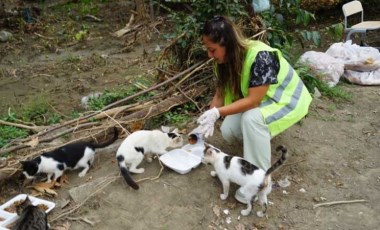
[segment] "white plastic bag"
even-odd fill
[[[268,0],[253,0],[252,3],[255,13],[258,13],[269,9],[270,7],[270,1]]]
[[[307,51],[301,56],[298,62],[309,67],[318,74],[322,74],[322,80],[326,82],[330,87],[334,87],[338,83],[340,78],[344,72],[344,64],[341,60],[334,58],[327,54],[322,52],[311,51]]]
[[[374,71],[364,72],[359,72],[350,70],[346,70],[344,73],[344,77],[350,82],[355,84],[364,85],[380,85],[380,68]]]
[[[372,47],[363,47],[353,44],[351,40],[344,43],[335,43],[329,47],[329,48],[326,52],[326,54],[343,61],[345,65],[345,69],[348,70],[361,71],[365,72],[372,71],[376,70],[380,68],[380,51]]]

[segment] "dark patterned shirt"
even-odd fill
[[[278,83],[277,79],[277,75],[279,71],[280,67],[279,61],[278,57],[275,52],[264,51],[260,51],[257,55],[254,62],[251,67],[251,75],[249,84],[249,88],[269,84],[274,84]]]

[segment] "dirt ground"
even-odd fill
[[[380,210],[380,107],[378,103],[380,96],[380,87],[367,87],[342,83],[342,88],[353,95],[353,102],[335,103],[323,97],[314,99],[308,116],[299,124],[295,125],[272,140],[273,149],[280,143],[288,148],[290,156],[286,164],[273,175],[275,183],[273,191],[269,196],[270,204],[266,217],[260,218],[255,213],[261,209],[256,205],[252,214],[244,218],[239,212],[246,207],[232,198],[237,186],[231,186],[230,197],[225,201],[220,200],[221,185],[217,179],[210,176],[211,166],[201,165],[185,175],[181,175],[167,168],[163,168],[156,158],[152,163],[142,162],[146,173],[134,176],[135,180],[152,177],[140,182],[140,191],[130,189],[121,178],[114,178],[119,173],[114,154],[122,139],[107,148],[99,150],[94,166],[84,178],[79,178],[76,171],[69,173],[69,183],[62,186],[55,198],[44,197],[55,202],[57,206],[49,215],[52,227],[58,229],[111,229],[274,229],[377,229],[380,224],[379,216]],[[28,104],[40,95],[48,99],[55,110],[67,115],[74,109],[80,110],[80,98],[90,93],[129,84],[132,77],[154,75],[155,58],[158,54],[157,45],[162,46],[166,44],[156,39],[145,45],[149,58],[144,57],[141,43],[128,52],[120,52],[125,46],[125,40],[110,35],[124,26],[128,18],[124,13],[128,6],[113,2],[107,10],[98,15],[104,22],[85,22],[91,32],[86,40],[68,45],[53,42],[46,38],[55,33],[46,35],[39,31],[31,33],[19,33],[15,29],[13,41],[0,43],[0,79],[1,115],[11,106],[16,108]],[[75,188],[97,182],[94,187],[81,190],[81,195],[99,193],[89,199],[76,211],[61,218],[57,217],[75,204],[69,193]],[[0,204],[19,193],[31,193],[30,189],[22,187],[22,176],[1,186]],[[217,128],[214,135],[206,141],[229,153],[242,156],[242,143],[226,144]],[[338,204],[313,208],[313,205],[327,202],[365,200],[359,203]],[[280,187],[277,182],[286,178],[290,181],[289,187]],[[63,28],[66,20],[47,18],[51,22],[59,22]],[[273,151],[272,161],[280,157]],[[70,200],[69,206],[61,205]],[[189,130],[195,125],[189,123]]]

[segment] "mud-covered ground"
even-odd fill
[[[308,117],[272,140],[273,149],[280,143],[288,148],[290,156],[286,164],[273,175],[274,182],[288,178],[291,184],[287,187],[279,187],[277,182],[269,198],[271,203],[266,217],[260,219],[255,213],[261,209],[256,205],[253,213],[247,217],[240,216],[240,212],[245,206],[235,201],[233,195],[237,187],[231,186],[230,197],[225,201],[220,200],[221,185],[217,179],[210,176],[211,166],[201,165],[185,175],[181,175],[167,168],[162,168],[157,159],[150,163],[144,162],[145,174],[134,175],[134,179],[151,178],[140,182],[140,191],[130,189],[121,178],[114,178],[118,173],[115,157],[115,152],[122,139],[105,149],[99,151],[94,166],[84,178],[79,178],[76,172],[69,173],[69,183],[62,186],[55,198],[44,197],[57,203],[57,207],[50,213],[52,227],[68,227],[74,229],[285,229],[377,229],[380,223],[378,216],[380,212],[380,107],[378,103],[380,96],[380,87],[367,87],[342,83],[341,87],[354,95],[351,102],[335,103],[323,97],[314,99]],[[128,50],[123,50],[128,42],[110,35],[120,29],[129,21],[128,5],[112,1],[107,8],[102,8],[97,15],[103,22],[96,22],[76,19],[77,13],[51,15],[60,8],[43,8],[45,14],[43,30],[39,29],[33,32],[12,31],[14,39],[0,44],[0,82],[1,114],[5,114],[10,106],[16,110],[34,101],[41,96],[57,111],[68,116],[74,110],[82,110],[79,99],[91,92],[100,91],[130,84],[130,79],[140,76],[154,76],[155,58],[159,53],[156,48],[165,44],[154,38],[144,47],[148,55],[143,55],[142,43]],[[76,204],[70,198],[69,191],[81,185],[99,181],[99,185],[83,190],[79,194],[97,194],[85,202],[78,210],[58,219],[59,214]],[[17,178],[1,186],[0,197],[1,204],[19,193],[30,193],[30,189],[21,186],[23,180]],[[241,143],[226,144],[216,128],[215,135],[207,141],[228,153],[242,156]],[[75,35],[83,27],[90,31],[84,41],[62,41],[65,34]],[[365,202],[341,204],[312,208],[316,204],[328,202],[362,200]],[[272,160],[276,160],[279,155],[273,151]],[[63,208],[61,204],[66,201],[72,202]],[[112,182],[103,188],[107,181]],[[194,124],[188,124],[190,130]]]

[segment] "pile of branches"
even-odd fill
[[[208,89],[206,81],[211,81],[211,75],[205,76],[205,72],[210,72],[211,68],[211,59],[197,63],[183,71],[169,76],[166,72],[167,79],[164,81],[139,92],[110,104],[98,111],[93,111],[78,118],[49,126],[30,126],[19,123],[13,123],[0,120],[0,124],[13,126],[30,130],[34,133],[26,138],[13,140],[4,147],[0,149],[0,154],[9,153],[13,153],[0,166],[0,182],[16,174],[19,170],[20,165],[19,161],[30,159],[42,153],[59,147],[70,142],[83,141],[92,141],[101,142],[107,139],[108,134],[113,127],[119,127],[126,135],[134,131],[132,127],[137,123],[144,123],[146,120],[164,113],[175,107],[188,102],[193,102],[200,111],[201,109],[196,102],[196,98],[205,94]],[[139,96],[149,93],[154,90],[161,92],[153,97],[147,98],[136,103],[128,104],[129,101]],[[64,135],[70,136],[71,141],[59,145],[55,144],[48,146],[46,144]]]

